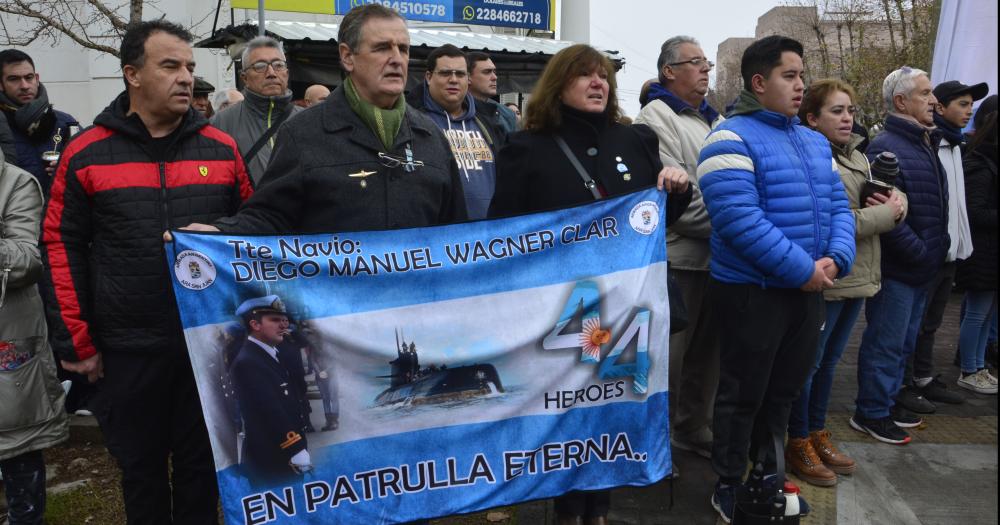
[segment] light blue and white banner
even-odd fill
[[[231,524],[394,523],[463,513],[581,490],[653,484],[671,473],[667,399],[669,317],[667,295],[664,193],[652,189],[568,209],[502,219],[416,229],[320,235],[246,236],[176,232],[167,256],[215,457],[225,518]],[[292,345],[296,359],[273,358],[286,382],[239,387],[230,367],[263,347],[247,341],[247,325],[234,313],[246,300],[274,295],[281,300],[268,311],[285,310],[289,323],[278,349]],[[284,472],[262,478],[247,458],[264,450]],[[268,442],[261,418],[277,427],[289,418],[301,418],[302,426]],[[284,402],[285,414],[260,413],[278,406],[267,401],[296,396],[296,378],[306,386],[301,405]]]

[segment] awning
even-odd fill
[[[498,90],[502,93],[516,92],[529,93],[549,58],[560,50],[574,44],[574,42],[509,35],[475,33],[435,29],[409,28],[411,43],[409,71],[409,83],[411,87],[423,78],[426,56],[435,48],[445,44],[451,44],[465,51],[481,51],[490,54],[498,69]],[[340,67],[337,36],[340,24],[269,20],[265,22],[265,33],[283,42],[290,67],[290,80],[296,93],[305,86],[318,83],[333,86],[340,85],[344,76]],[[202,48],[231,48],[257,36],[258,30],[255,22],[220,29],[213,36],[194,44]],[[605,51],[619,70],[624,62],[616,51]]]

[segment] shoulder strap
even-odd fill
[[[595,200],[601,200],[603,196],[597,187],[597,183],[592,179],[580,163],[562,137],[558,135],[552,135],[555,141],[577,171],[583,181],[584,185],[591,193]]]
[[[248,165],[260,150],[277,131],[280,126],[291,114],[293,110],[290,102],[288,109],[280,115],[278,119],[270,126],[243,156],[244,163]]]

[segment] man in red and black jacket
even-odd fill
[[[54,296],[48,301],[51,344],[67,369],[86,375],[99,386],[93,406],[109,450],[120,464],[128,524],[198,524],[217,523],[217,489],[214,464],[165,260],[162,232],[194,222],[209,222],[233,214],[253,191],[234,140],[191,109],[194,64],[189,32],[167,21],[150,21],[129,28],[121,45],[121,62],[126,88],[95,120],[95,125],[72,139],[59,162],[44,223],[43,243]],[[174,470],[168,478],[168,457]]]

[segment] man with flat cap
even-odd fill
[[[210,95],[215,91],[215,87],[201,77],[196,76],[193,88],[193,96],[191,104],[193,108],[206,118],[211,118],[214,113],[212,106],[209,100]]]
[[[933,117],[935,125],[942,137],[936,148],[947,184],[947,232],[950,240],[944,264],[928,284],[928,295],[920,328],[917,334],[914,352],[907,363],[904,379],[905,387],[900,391],[899,401],[910,410],[919,413],[935,412],[935,403],[961,404],[965,397],[948,389],[943,382],[937,379],[933,365],[933,353],[936,331],[941,325],[948,299],[952,291],[958,261],[968,258],[972,252],[972,241],[966,201],[965,180],[962,160],[965,141],[963,130],[973,116],[973,103],[986,97],[989,89],[986,83],[966,85],[955,79],[938,84],[932,91],[937,100]]]
[[[288,324],[288,318],[284,305],[276,294],[245,300],[235,312],[247,329],[248,337],[231,365],[229,373],[239,402],[245,436],[240,461],[245,475],[254,486],[266,486],[299,476],[313,468],[305,436],[302,432],[299,399],[294,390],[288,370],[279,360],[277,347],[284,339]]]

